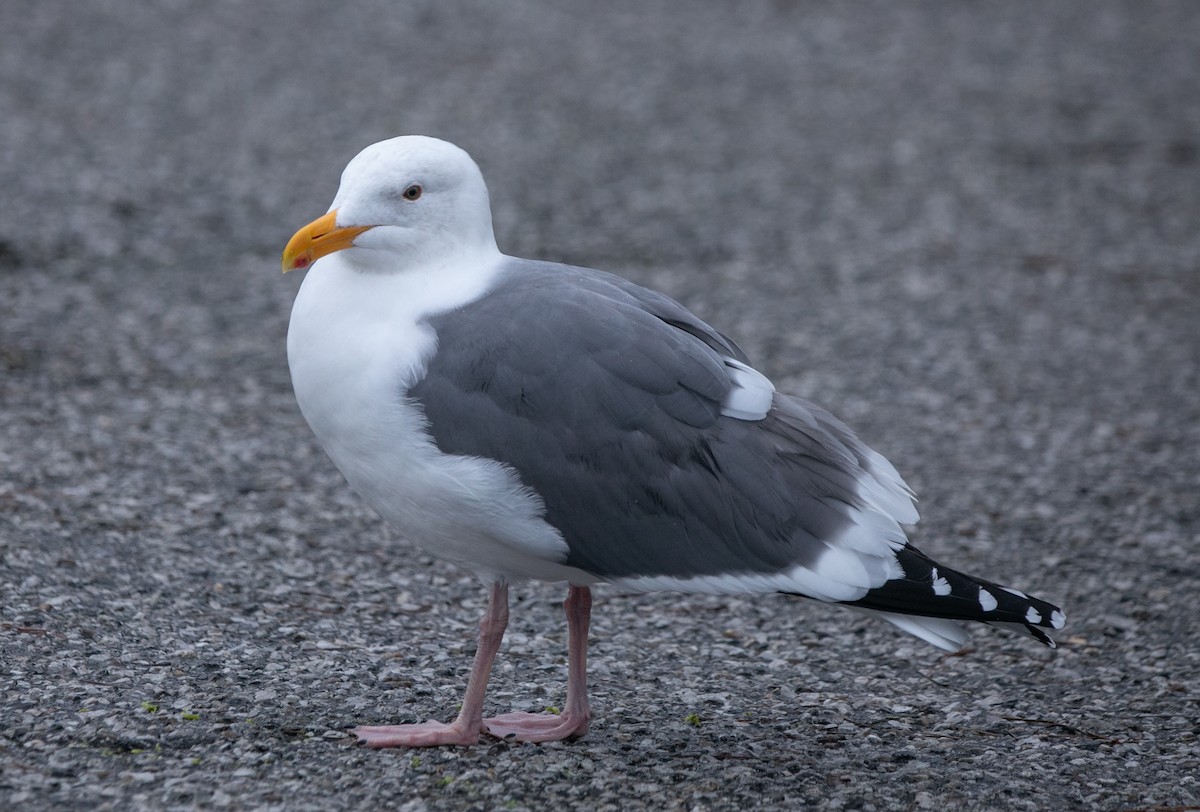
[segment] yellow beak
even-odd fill
[[[302,228],[289,240],[282,257],[282,271],[286,273],[291,270],[307,268],[319,258],[351,246],[355,238],[373,226],[362,226],[340,227],[336,224],[336,209]]]

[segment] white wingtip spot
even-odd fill
[[[1006,587],[1001,587],[1006,591],[1020,598],[1024,599],[1028,599],[1029,597],[1027,594],[1019,590],[1014,589]]]
[[[998,607],[998,602],[994,596],[987,590],[981,587],[979,590],[979,603],[984,612],[989,612],[994,610]]]
[[[1056,629],[1060,629],[1064,627],[1066,621],[1065,614],[1059,610],[1052,611],[1051,618],[1050,618],[1052,627]]]
[[[952,591],[951,586],[947,580],[939,575],[936,567],[931,570],[932,578],[932,587],[933,591],[936,596],[945,596],[950,595]]]
[[[1031,606],[1027,611],[1025,617],[1027,621],[1032,624],[1039,624],[1042,620],[1042,615],[1038,610]]]

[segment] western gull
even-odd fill
[[[485,179],[466,151],[438,139],[409,135],[369,145],[348,164],[329,212],[295,234],[283,254],[283,271],[310,267],[294,303],[287,339],[288,359],[298,406],[323,447],[353,488],[407,539],[477,575],[491,590],[462,707],[455,721],[356,728],[357,736],[370,747],[470,745],[483,733],[503,739],[539,742],[582,736],[589,727],[585,664],[592,586],[720,594],[785,593],[845,605],[875,615],[944,650],[958,650],[968,639],[958,619],[1011,627],[1054,646],[1043,628],[1062,629],[1065,614],[1052,604],[938,564],[909,544],[902,526],[918,521],[913,494],[890,463],[826,410],[778,391],[733,342],[672,299],[602,271],[506,256],[496,246]],[[483,718],[485,687],[508,620],[508,584],[528,579],[567,583],[568,662],[566,703],[561,714],[513,713]]]

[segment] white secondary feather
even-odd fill
[[[902,524],[916,524],[920,516],[915,506],[915,497],[913,492],[904,481],[894,467],[885,457],[871,449],[863,446],[866,458],[865,470],[870,475],[860,480],[860,494],[871,505]]]
[[[732,387],[721,406],[721,414],[741,420],[754,421],[763,419],[771,408],[776,390],[771,381],[765,376],[746,364],[735,359],[727,357],[723,359]]]
[[[687,577],[665,576],[632,576],[608,581],[619,589],[642,592],[667,591],[713,594],[740,594],[782,592],[801,595],[826,602],[843,602],[860,600],[871,589],[881,586],[889,579],[902,576],[902,572],[891,551],[879,556],[867,556],[838,546],[829,546],[812,566],[799,566],[773,573],[735,572]]]
[[[644,592],[664,591],[724,595],[782,593],[798,594],[830,602],[858,600],[867,592],[866,588],[844,583],[807,568],[795,568],[791,570],[774,573],[729,573],[688,577],[662,576],[639,576],[611,579],[606,581],[620,591]]]

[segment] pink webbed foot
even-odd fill
[[[587,714],[573,715],[568,712],[562,715],[519,712],[512,712],[484,720],[484,731],[491,736],[507,741],[526,742],[540,742],[555,741],[581,737],[588,732],[590,720]]]
[[[370,748],[450,746],[468,746],[478,743],[479,731],[470,731],[467,727],[456,722],[448,724],[430,720],[424,723],[387,726],[360,726],[351,731],[358,737],[360,742]]]

